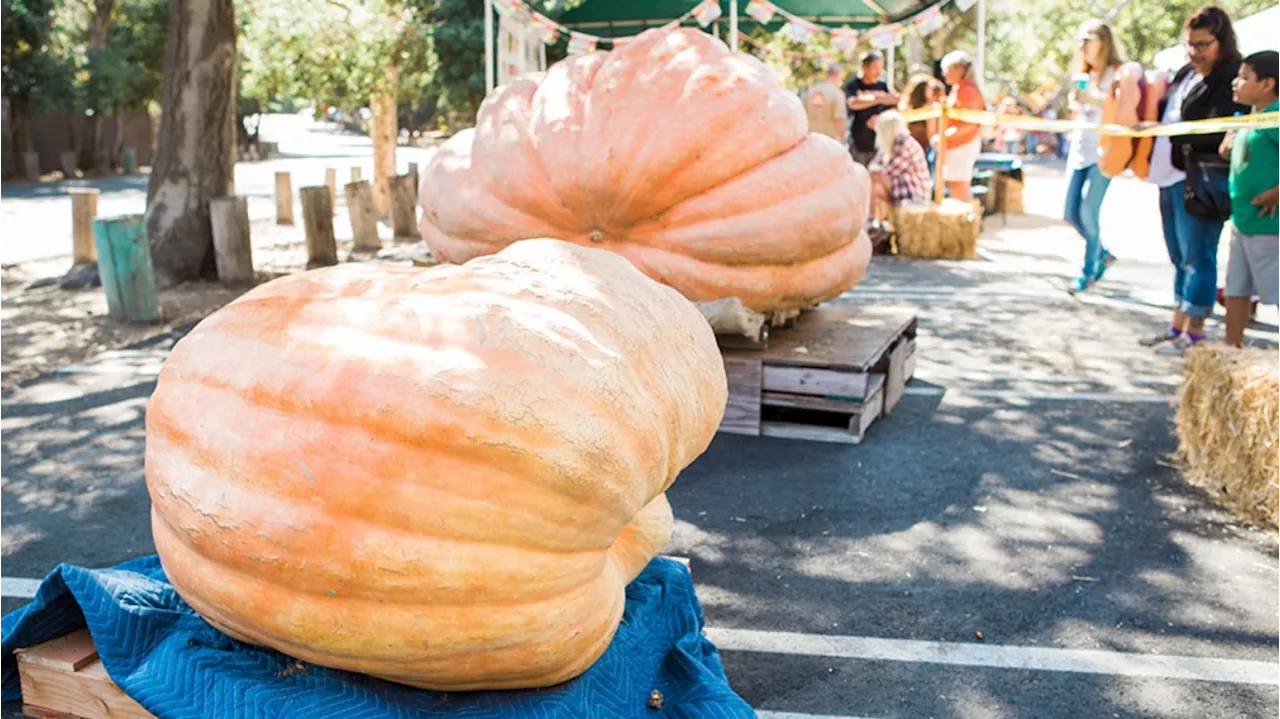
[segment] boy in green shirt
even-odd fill
[[[1249,318],[1251,299],[1256,294],[1264,304],[1276,304],[1280,299],[1280,237],[1277,221],[1277,201],[1280,191],[1277,186],[1278,164],[1280,157],[1280,133],[1275,126],[1237,131],[1225,139],[1223,150],[1230,148],[1230,187],[1232,234],[1225,292],[1226,318],[1225,342],[1231,346],[1242,347],[1244,330]],[[1254,113],[1277,111],[1277,51],[1262,51],[1251,55],[1243,60],[1233,84],[1234,101],[1252,106]]]

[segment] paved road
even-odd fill
[[[0,218],[4,231],[0,246],[0,263],[9,264],[70,255],[72,250],[71,202],[66,190],[72,187],[97,187],[100,191],[98,211],[102,217],[145,212],[148,175],[133,175],[32,184],[6,184],[2,191],[4,201],[0,206]],[[264,120],[262,134],[264,141],[278,141],[281,157],[266,161],[237,163],[235,170],[235,189],[237,194],[248,197],[250,220],[274,219],[275,172],[291,172],[296,209],[300,207],[297,195],[299,187],[324,184],[326,168],[335,167],[339,184],[349,180],[351,167],[360,167],[364,178],[370,178],[373,170],[371,143],[367,137],[341,133],[328,124],[315,123],[303,115],[273,115]],[[409,162],[424,164],[434,151],[427,149],[402,147],[397,150],[398,172],[406,172]],[[345,199],[339,187],[337,202],[338,208],[345,208]]]
[[[1240,527],[1201,492],[1181,484],[1164,458],[1174,447],[1171,422],[1181,360],[1153,355],[1132,340],[1163,321],[1161,255],[1149,248],[1156,240],[1115,232],[1122,262],[1098,291],[1074,299],[1061,290],[1071,275],[1079,243],[1052,222],[1033,216],[995,222],[978,261],[924,263],[877,259],[866,282],[841,301],[912,306],[920,314],[919,368],[908,397],[856,447],[721,435],[670,491],[678,525],[669,553],[688,557],[712,638],[723,648],[726,671],[735,688],[766,717],[1037,717],[1275,717],[1280,576],[1275,535]],[[9,391],[3,398],[3,572],[6,577],[39,577],[61,561],[101,567],[152,551],[142,475],[143,411],[168,339]],[[1040,172],[1027,191],[1048,197],[1059,180]],[[1275,327],[1264,323],[1251,330],[1254,340],[1274,345]],[[6,613],[23,600],[4,598]]]

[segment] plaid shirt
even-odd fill
[[[920,145],[909,134],[896,137],[892,154],[887,163],[883,162],[883,156],[878,156],[868,169],[885,173],[890,179],[891,187],[890,194],[893,205],[897,205],[909,202],[928,202],[930,197],[929,188],[931,180],[926,157]]]

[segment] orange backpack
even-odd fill
[[[1166,72],[1156,72],[1149,78],[1144,77],[1142,99],[1140,106],[1140,121],[1159,122],[1159,104],[1166,93],[1170,78]],[[1143,180],[1147,179],[1149,175],[1151,154],[1154,146],[1155,137],[1133,138],[1134,154],[1130,166],[1136,176]]]
[[[1121,65],[1115,69],[1115,78],[1103,107],[1102,123],[1132,126],[1138,122],[1140,113],[1145,107],[1146,82],[1141,66],[1130,61]],[[1099,139],[1099,168],[1104,176],[1111,178],[1116,177],[1129,167],[1137,151],[1136,138],[1113,135],[1102,135]]]

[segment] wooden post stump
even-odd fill
[[[135,174],[137,170],[136,150],[130,147],[122,148],[121,159],[124,174]]]
[[[277,224],[283,224],[290,225],[294,224],[291,182],[291,175],[287,172],[275,172],[275,196],[277,208]]]
[[[351,167],[351,182],[358,182],[362,180],[362,171],[360,167]]]
[[[333,168],[326,168],[325,173],[325,185],[329,188],[331,203],[336,207],[336,170]]]
[[[247,198],[230,196],[210,199],[210,212],[217,273],[220,282],[225,286],[253,284],[255,278],[252,256]]]
[[[408,174],[411,178],[411,188],[416,198],[418,188],[419,176],[418,169],[418,165],[415,161],[408,163]]]
[[[354,252],[377,252],[381,247],[377,226],[377,216],[374,201],[372,184],[366,181],[348,183],[345,187],[345,193],[354,240]]]
[[[24,171],[26,179],[32,182],[37,182],[41,179],[40,164],[40,159],[38,153],[32,152],[22,153]]]
[[[307,269],[323,266],[337,264],[337,253],[333,222],[333,209],[327,186],[301,187],[300,194],[302,205],[308,260]]]
[[[75,265],[96,263],[98,258],[95,246],[93,222],[97,217],[99,190],[95,188],[70,188],[67,193],[71,196],[73,220],[73,261]]]
[[[77,176],[78,162],[78,157],[76,152],[68,150],[60,153],[60,168],[65,178],[74,178]]]
[[[398,238],[402,237],[419,239],[420,235],[416,221],[416,198],[413,186],[413,179],[411,175],[396,175],[388,178],[391,198],[391,212],[394,235]]]
[[[97,262],[102,285],[106,294],[109,314],[132,322],[149,323],[160,321],[160,313],[154,273],[143,214],[93,220],[93,231],[98,258]]]

